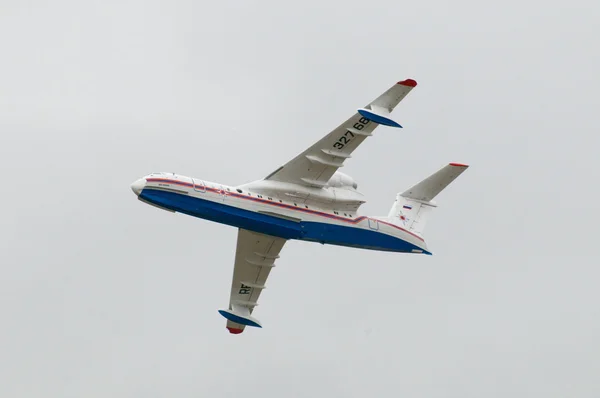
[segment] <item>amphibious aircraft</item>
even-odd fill
[[[422,235],[429,215],[436,205],[433,199],[469,166],[459,163],[449,163],[422,181],[397,195],[388,215],[383,217],[358,215],[358,208],[366,202],[352,177],[338,171],[362,142],[371,135],[378,125],[398,128],[403,127],[391,118],[391,112],[417,84],[413,79],[406,79],[395,84],[372,102],[362,108],[319,141],[262,179],[236,186],[232,186],[171,173],[152,173],[134,182],[131,187],[139,200],[155,207],[229,225],[238,228],[237,242],[229,306],[218,311],[226,320],[226,326],[230,333],[241,334],[247,326],[262,327],[260,322],[252,315],[270,272],[285,243],[290,240],[300,240],[365,249],[406,253],[431,254]]]

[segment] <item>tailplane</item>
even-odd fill
[[[422,235],[430,212],[436,205],[433,199],[453,181],[469,167],[467,165],[456,163],[450,163],[438,171],[404,192],[398,194],[394,203],[388,215],[388,219],[393,223],[402,226],[412,232]]]

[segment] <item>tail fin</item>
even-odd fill
[[[467,165],[456,163],[451,163],[404,192],[397,195],[396,200],[389,212],[388,217],[392,223],[399,225],[417,234],[422,235],[430,212],[436,205],[432,199],[436,196],[469,167]]]

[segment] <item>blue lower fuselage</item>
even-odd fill
[[[295,221],[237,207],[184,194],[155,189],[145,188],[139,195],[140,199],[160,207],[192,216],[252,231],[288,239],[311,241],[320,243],[382,251],[413,253],[417,252],[428,253],[423,249],[411,243],[397,237],[373,230],[352,226],[339,225],[325,222],[305,221]]]

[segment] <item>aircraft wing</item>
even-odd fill
[[[254,232],[239,228],[238,234],[233,277],[231,288],[229,308],[218,311],[227,319],[227,329],[234,334],[242,333],[246,326],[261,327],[260,322],[251,315],[261,293],[264,288],[268,276],[286,240],[281,238]]]
[[[395,127],[403,127],[390,118],[390,114],[399,103],[417,84],[414,80],[408,79],[397,83],[365,107],[360,109],[352,116],[319,141],[265,178],[267,180],[293,183],[313,187],[321,187],[325,186],[337,169],[343,166],[344,161],[351,157],[351,153],[368,137],[379,124]]]

